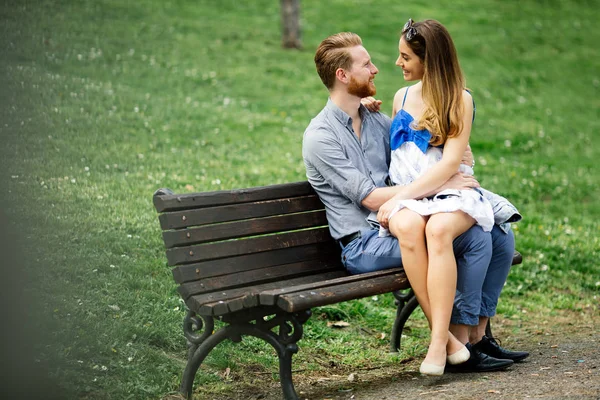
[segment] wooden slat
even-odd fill
[[[314,193],[313,189],[307,181],[299,182],[232,190],[185,194],[181,194],[154,196],[153,200],[155,207],[158,212],[162,212],[196,208],[218,206],[248,202],[263,201],[287,197],[306,196]]]
[[[211,292],[217,290],[225,292],[231,288],[253,286],[260,283],[286,279],[298,276],[318,273],[336,269],[344,268],[338,260],[330,260],[320,259],[318,260],[312,260],[295,263],[276,266],[215,277],[187,283],[180,285],[178,289],[184,301],[193,295]]]
[[[229,241],[205,244],[168,249],[166,253],[169,264],[173,266],[188,263],[255,253],[283,248],[299,246],[321,242],[331,242],[333,247],[335,243],[331,237],[327,227],[301,231],[278,234],[241,240]]]
[[[408,288],[410,287],[408,280],[404,272],[399,272],[394,274],[377,277],[367,280],[356,282],[352,282],[310,290],[278,296],[277,304],[280,308],[288,312],[295,312],[320,306],[361,298]]]
[[[207,261],[191,264],[182,265],[174,267],[172,271],[174,279],[179,284],[196,280],[203,279],[240,272],[289,263],[293,263],[307,260],[311,260],[319,258],[323,259],[340,260],[340,254],[341,250],[337,244],[330,242],[322,242],[299,247],[285,248],[270,251]]]
[[[197,244],[208,242],[279,232],[290,230],[296,230],[316,226],[322,226],[327,225],[327,221],[324,210],[313,212],[307,212],[296,214],[291,214],[232,222],[225,223],[172,231],[166,231],[162,233],[166,248],[172,248],[177,246]]]
[[[186,302],[189,308],[194,307],[197,313],[204,315],[223,315],[231,312],[264,304],[260,298],[262,294],[274,293],[283,294],[280,300],[278,297],[278,306],[289,312],[294,312],[315,307],[409,288],[409,283],[402,269],[391,269],[367,274],[345,276],[343,271],[333,272],[334,276],[317,275],[284,281],[276,282],[245,289],[239,288],[228,292],[227,296],[238,296],[233,298],[228,298],[223,294],[217,292],[206,295],[194,296]],[[516,252],[512,263],[519,263],[520,253]],[[323,283],[331,285],[331,281],[337,285],[323,287]],[[362,283],[363,278],[369,278],[368,282]],[[219,296],[226,300],[218,301]],[[310,282],[302,281],[310,278]],[[361,289],[364,285],[368,289]],[[249,290],[250,294],[243,292]]]
[[[256,218],[323,209],[324,207],[316,195],[287,198],[274,200],[230,205],[198,209],[189,209],[182,211],[176,211],[162,214],[158,217],[163,230],[177,229],[195,226]]]
[[[230,312],[229,305],[234,309],[238,309],[240,304],[244,305],[248,308],[255,307],[259,305],[258,295],[262,291],[283,287],[292,286],[325,280],[333,279],[347,275],[347,272],[343,270],[337,270],[315,275],[311,275],[284,280],[243,288],[232,289],[226,292],[217,291],[212,293],[193,296],[186,301],[186,306],[201,315],[223,315]]]
[[[313,290],[321,288],[335,286],[341,284],[366,281],[384,276],[394,275],[400,273],[404,274],[403,268],[395,268],[348,276],[342,278],[303,285],[292,286],[260,292],[260,304],[269,306],[277,304],[277,300],[279,296],[291,294],[297,292],[301,292]]]

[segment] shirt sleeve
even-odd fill
[[[387,167],[389,168],[391,161],[391,153],[390,136],[389,132],[390,132],[392,122],[391,118],[386,115],[382,113],[378,113],[380,123],[381,123],[384,134],[383,139],[385,147],[386,161]]]
[[[372,180],[358,169],[346,155],[339,140],[330,132],[325,129],[318,129],[305,132],[303,144],[303,156],[307,172],[307,178],[315,187],[324,182],[343,195],[358,207],[362,207],[362,202],[376,187]]]

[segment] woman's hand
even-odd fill
[[[382,101],[378,100],[373,97],[369,96],[361,99],[361,104],[363,104],[369,111],[374,112],[379,112],[381,108]]]
[[[446,189],[465,190],[481,187],[475,176],[465,174],[460,172],[457,172],[445,183],[435,192],[438,193]]]
[[[389,225],[389,218],[391,213],[396,206],[398,201],[394,196],[387,201],[380,207],[377,215],[377,219],[379,223],[383,228],[388,229]]]

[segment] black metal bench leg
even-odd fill
[[[292,381],[292,357],[298,350],[297,341],[301,339],[303,332],[302,324],[310,317],[310,310],[295,314],[284,314],[278,315],[267,321],[259,319],[254,323],[243,321],[239,322],[233,321],[228,325],[215,332],[203,335],[200,342],[199,337],[192,337],[198,346],[186,365],[180,389],[181,393],[188,399],[192,398],[194,378],[203,361],[213,348],[226,339],[236,342],[242,341],[242,336],[254,336],[267,342],[276,350],[279,360],[280,381],[285,400],[299,400]],[[280,328],[277,335],[271,330],[276,327]],[[188,333],[186,331],[186,337],[190,340]],[[186,320],[190,319],[190,312]]]
[[[298,349],[297,345],[289,345],[280,351],[278,351],[279,355],[279,359],[280,381],[282,389],[284,395],[284,399],[289,400],[299,400],[298,396],[295,390],[292,378],[292,358],[293,354],[297,353]]]
[[[298,348],[296,343],[300,340],[303,334],[303,323],[307,321],[311,314],[311,310],[306,310],[295,314],[284,314],[275,318],[270,322],[265,325],[263,329],[276,324],[279,326],[279,332],[276,338],[276,342],[271,343],[278,353],[280,368],[280,380],[285,400],[299,400],[295,390],[292,379],[292,356],[298,352]]]
[[[193,382],[196,372],[206,355],[219,343],[227,337],[223,332],[215,338],[213,334],[214,326],[214,318],[206,316],[199,316],[189,310],[183,322],[183,329],[188,345],[188,361],[183,376],[180,390],[187,398],[191,398]],[[207,344],[206,343],[208,339],[212,340]]]
[[[180,388],[180,392],[188,399],[192,399],[193,384],[196,373],[205,358],[216,345],[229,338],[231,325],[221,329],[208,337],[202,344],[198,346],[192,357],[189,359],[184,371]]]
[[[411,288],[407,293],[402,293],[398,291],[392,293],[396,299],[397,309],[396,318],[393,325],[390,341],[391,351],[394,352],[399,352],[401,345],[401,336],[406,322],[412,313],[417,307],[419,305],[415,295]]]

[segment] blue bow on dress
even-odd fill
[[[402,108],[396,115],[392,123],[390,130],[390,145],[392,151],[398,149],[404,142],[414,142],[421,151],[425,154],[430,145],[429,143],[432,137],[429,131],[425,129],[421,130],[415,130],[411,128],[411,124],[414,120],[412,116]]]

